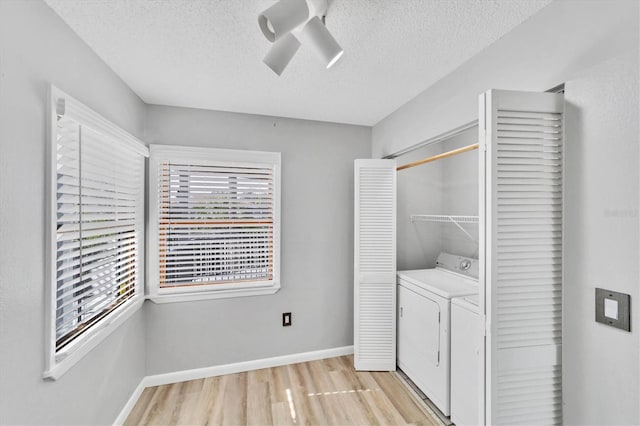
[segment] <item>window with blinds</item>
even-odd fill
[[[155,231],[153,246],[156,251],[157,277],[155,296],[183,293],[221,293],[227,295],[237,290],[242,292],[263,287],[278,287],[278,276],[279,201],[279,154],[226,150],[151,146],[150,181],[154,180],[155,200],[150,203]]]
[[[52,261],[51,280],[51,357],[49,365],[51,369],[68,357],[92,335],[102,329],[137,300],[143,300],[142,269],[144,218],[144,158],[148,149],[139,142],[107,122],[92,111],[60,92],[55,93],[56,110],[52,117],[52,132],[51,257]]]

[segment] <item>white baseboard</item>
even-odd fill
[[[148,376],[144,377],[134,391],[116,419],[113,425],[122,425],[130,413],[141,394],[146,387],[156,386],[223,375],[249,371],[258,369],[274,367],[340,356],[353,354],[354,350],[353,346],[346,346],[321,350],[248,361],[181,371]]]
[[[126,419],[134,407],[136,403],[140,397],[146,386],[144,383],[146,377],[143,377],[137,387],[136,387],[112,425],[117,426],[123,425]]]

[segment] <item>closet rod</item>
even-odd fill
[[[440,154],[429,157],[410,163],[397,167],[396,171],[399,171],[410,168],[420,165],[438,160],[456,155],[473,150],[477,149],[480,145],[478,143],[470,145],[456,149]]]

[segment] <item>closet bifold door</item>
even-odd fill
[[[377,371],[395,371],[396,367],[396,166],[395,160],[383,160],[364,159],[355,161],[354,278],[354,365],[356,370]]]
[[[481,311],[484,315],[485,347],[481,354],[484,364],[484,417],[486,424],[562,424],[561,356],[562,342],[563,220],[563,126],[564,98],[562,94],[491,90],[480,96],[479,132],[480,136],[480,264]]]

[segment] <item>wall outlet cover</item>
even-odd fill
[[[283,327],[290,326],[292,325],[291,314],[290,312],[286,313],[283,313],[282,316],[282,325]]]
[[[630,315],[631,295],[599,288],[595,288],[595,321],[604,324],[630,332]]]

